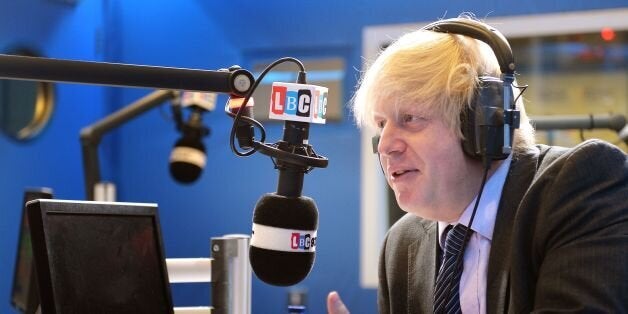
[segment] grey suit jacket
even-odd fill
[[[514,155],[502,194],[495,225],[488,267],[486,300],[488,313],[570,312],[603,313],[628,313],[628,158],[620,149],[601,141],[591,140],[570,149],[538,145],[535,149]],[[378,302],[380,313],[432,313],[434,284],[436,275],[437,230],[435,222],[407,214],[389,230],[380,255]]]

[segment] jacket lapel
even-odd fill
[[[408,249],[408,298],[408,313],[431,313],[433,310],[433,297],[436,273],[437,245],[437,234],[435,221],[425,224],[425,234],[419,236],[419,239],[411,244]]]
[[[486,297],[487,307],[487,313],[506,313],[508,310],[507,306],[509,294],[509,275],[512,255],[510,250],[511,246],[512,228],[514,224],[514,218],[520,202],[534,176],[539,153],[538,148],[523,154],[514,156],[510,167],[507,179],[504,186],[496,219],[490,253],[487,277],[487,293]]]

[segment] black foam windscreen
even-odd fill
[[[309,273],[313,266],[315,258],[315,252],[303,251],[283,251],[264,248],[256,246],[257,237],[266,237],[258,231],[253,233],[249,255],[252,268],[258,278],[269,284],[279,286],[290,286],[302,281]],[[271,192],[262,196],[256,205],[253,216],[253,223],[259,225],[290,230],[303,230],[316,231],[318,226],[318,212],[315,202],[311,198],[303,196],[297,197],[285,197]],[[316,238],[312,236],[311,245],[315,246]],[[290,238],[282,239],[289,244]]]
[[[175,143],[170,159],[169,167],[171,175],[179,182],[184,183],[191,183],[197,180],[201,174],[205,164],[205,157],[206,149],[199,136],[187,136],[185,135]]]

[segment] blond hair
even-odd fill
[[[472,101],[479,83],[479,76],[498,76],[501,74],[498,62],[492,50],[487,44],[466,36],[442,33],[424,30],[418,30],[404,35],[394,42],[381,53],[364,74],[352,101],[355,120],[360,125],[374,126],[374,112],[375,104],[384,104],[388,106],[417,106],[430,114],[432,118],[439,118],[462,139],[460,120],[461,113]],[[534,131],[525,112],[521,97],[516,104],[521,112],[521,127],[515,133],[515,148],[524,149],[534,145]]]

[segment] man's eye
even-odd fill
[[[411,129],[415,129],[418,130],[423,128],[429,120],[426,118],[420,115],[412,114],[402,114],[400,118],[401,118],[400,124],[404,126]]]
[[[403,114],[401,119],[404,124],[415,123],[421,122],[425,120],[423,117],[417,115],[407,114]]]
[[[377,128],[382,129],[383,129],[385,125],[385,121],[381,120],[380,121],[376,121],[376,124]]]

